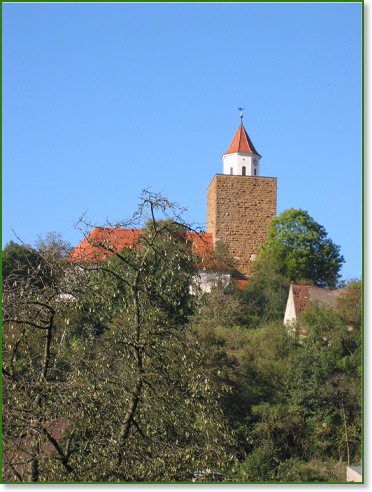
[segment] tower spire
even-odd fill
[[[244,108],[238,107],[240,114],[240,124],[234,137],[228,149],[222,158],[223,162],[223,174],[249,176],[259,176],[259,163],[261,156],[255,148],[243,125],[243,114]]]

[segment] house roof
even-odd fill
[[[291,285],[291,287],[293,294],[293,298],[296,316],[297,317],[301,312],[305,311],[311,307],[311,303],[320,303],[324,304],[329,307],[336,309],[337,307],[337,298],[346,290],[331,290],[313,286]]]
[[[255,154],[261,157],[255,148],[242,123],[241,123],[230,145],[230,146],[225,154],[238,153],[250,153]]]
[[[119,252],[125,248],[135,249],[139,247],[139,243],[143,235],[143,231],[139,229],[109,228],[104,228],[96,227],[75,247],[68,257],[68,261],[75,263],[87,263],[96,264],[101,262],[110,254],[114,254]],[[212,234],[206,233],[186,232],[186,238],[191,244],[193,253],[199,256],[200,259],[199,268],[215,268],[215,261],[213,257],[213,239]]]
[[[68,257],[68,261],[75,263],[98,263],[103,261],[108,254],[118,253],[125,248],[135,248],[140,237],[141,231],[137,229],[107,228],[96,227],[81,241],[79,245],[75,247]]]

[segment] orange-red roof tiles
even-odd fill
[[[226,154],[237,153],[252,153],[261,156],[257,151],[254,146],[243,125],[244,124],[240,124],[240,125],[226,153]]]
[[[75,263],[98,263],[104,260],[107,255],[111,253],[116,253],[127,247],[132,248],[136,247],[136,245],[140,237],[141,231],[136,229],[108,228],[102,228],[96,227],[91,232],[69,255],[68,260]]]
[[[142,234],[142,230],[134,229],[110,228],[100,228],[97,227],[69,254],[68,261],[76,263],[98,263],[103,261],[108,254],[118,253],[125,248],[136,248]],[[192,252],[200,257],[199,268],[213,268],[213,239],[212,234],[206,233],[186,232],[186,239],[192,243]]]

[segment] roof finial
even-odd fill
[[[240,110],[240,115],[241,123],[242,125],[243,113],[243,112],[245,108],[239,107],[238,108],[239,112]]]

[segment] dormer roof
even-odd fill
[[[242,123],[241,123],[230,145],[230,146],[225,154],[240,153],[249,153],[254,154],[260,157],[262,157],[257,151],[254,146]]]

